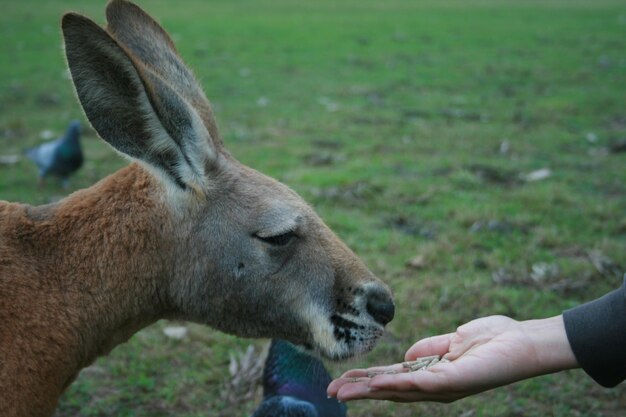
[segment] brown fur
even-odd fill
[[[161,207],[157,207],[152,195],[155,191],[149,177],[135,164],[89,189],[77,192],[58,204],[38,210],[27,205],[0,203],[0,357],[0,414],[4,416],[42,416],[51,414],[58,396],[81,369],[141,328],[162,316],[167,307],[159,297],[157,286],[164,272],[162,254],[167,252],[167,241],[158,238],[167,224]],[[120,194],[133,193],[133,200],[120,199]]]
[[[110,34],[80,15],[65,15],[63,25],[69,66],[84,111],[103,139],[136,162],[87,189],[74,193],[58,203],[37,207],[0,201],[0,417],[39,417],[52,415],[59,396],[81,369],[144,327],[163,317],[196,321],[240,336],[285,338],[336,360],[371,350],[395,310],[389,289],[370,273],[360,260],[343,244],[299,196],[284,185],[240,164],[224,150],[208,103],[192,75],[179,58],[168,35],[143,10],[123,0],[114,0],[108,8]],[[145,55],[140,46],[151,45],[152,51]]]

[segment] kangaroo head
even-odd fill
[[[297,194],[284,185],[236,161],[224,148],[208,102],[198,83],[180,58],[168,34],[140,8],[124,0],[113,0],[107,7],[108,26],[104,29],[85,17],[71,13],[64,16],[62,24],[67,60],[79,100],[89,120],[100,136],[116,150],[135,161],[150,174],[161,202],[171,220],[171,235],[159,237],[171,241],[172,252],[162,255],[172,266],[163,290],[172,306],[172,316],[198,321],[236,335],[283,338],[317,351],[326,357],[339,359],[370,350],[382,333],[384,325],[393,318],[394,308],[390,292],[336,236]]]

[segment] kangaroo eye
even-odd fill
[[[284,246],[288,244],[296,235],[293,231],[290,231],[285,233],[273,236],[262,237],[255,234],[255,237],[260,240],[274,246]]]

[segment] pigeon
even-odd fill
[[[39,167],[39,183],[41,185],[46,177],[51,175],[56,176],[62,179],[64,187],[68,187],[68,180],[69,176],[80,168],[83,162],[83,156],[79,140],[80,134],[80,122],[74,119],[70,124],[64,136],[53,141],[44,143],[36,147],[27,150],[26,155]]]
[[[267,357],[263,374],[264,399],[251,417],[346,417],[346,406],[335,399],[327,397],[326,389],[331,380],[330,376],[320,360],[302,351],[290,343],[279,339],[273,339]]]

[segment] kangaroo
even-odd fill
[[[69,12],[61,18],[66,58],[77,96],[87,117],[99,136],[132,163],[87,189],[77,191],[59,202],[38,207],[0,201],[0,415],[6,417],[51,416],[60,395],[82,369],[145,326],[163,318],[190,320],[242,337],[270,337],[286,339],[328,358],[338,360],[370,351],[395,313],[390,289],[373,275],[295,192],[282,184],[236,161],[223,146],[210,106],[196,79],[180,58],[169,35],[141,8],[124,0],[111,0],[106,9],[108,25],[105,29],[83,16]]]

